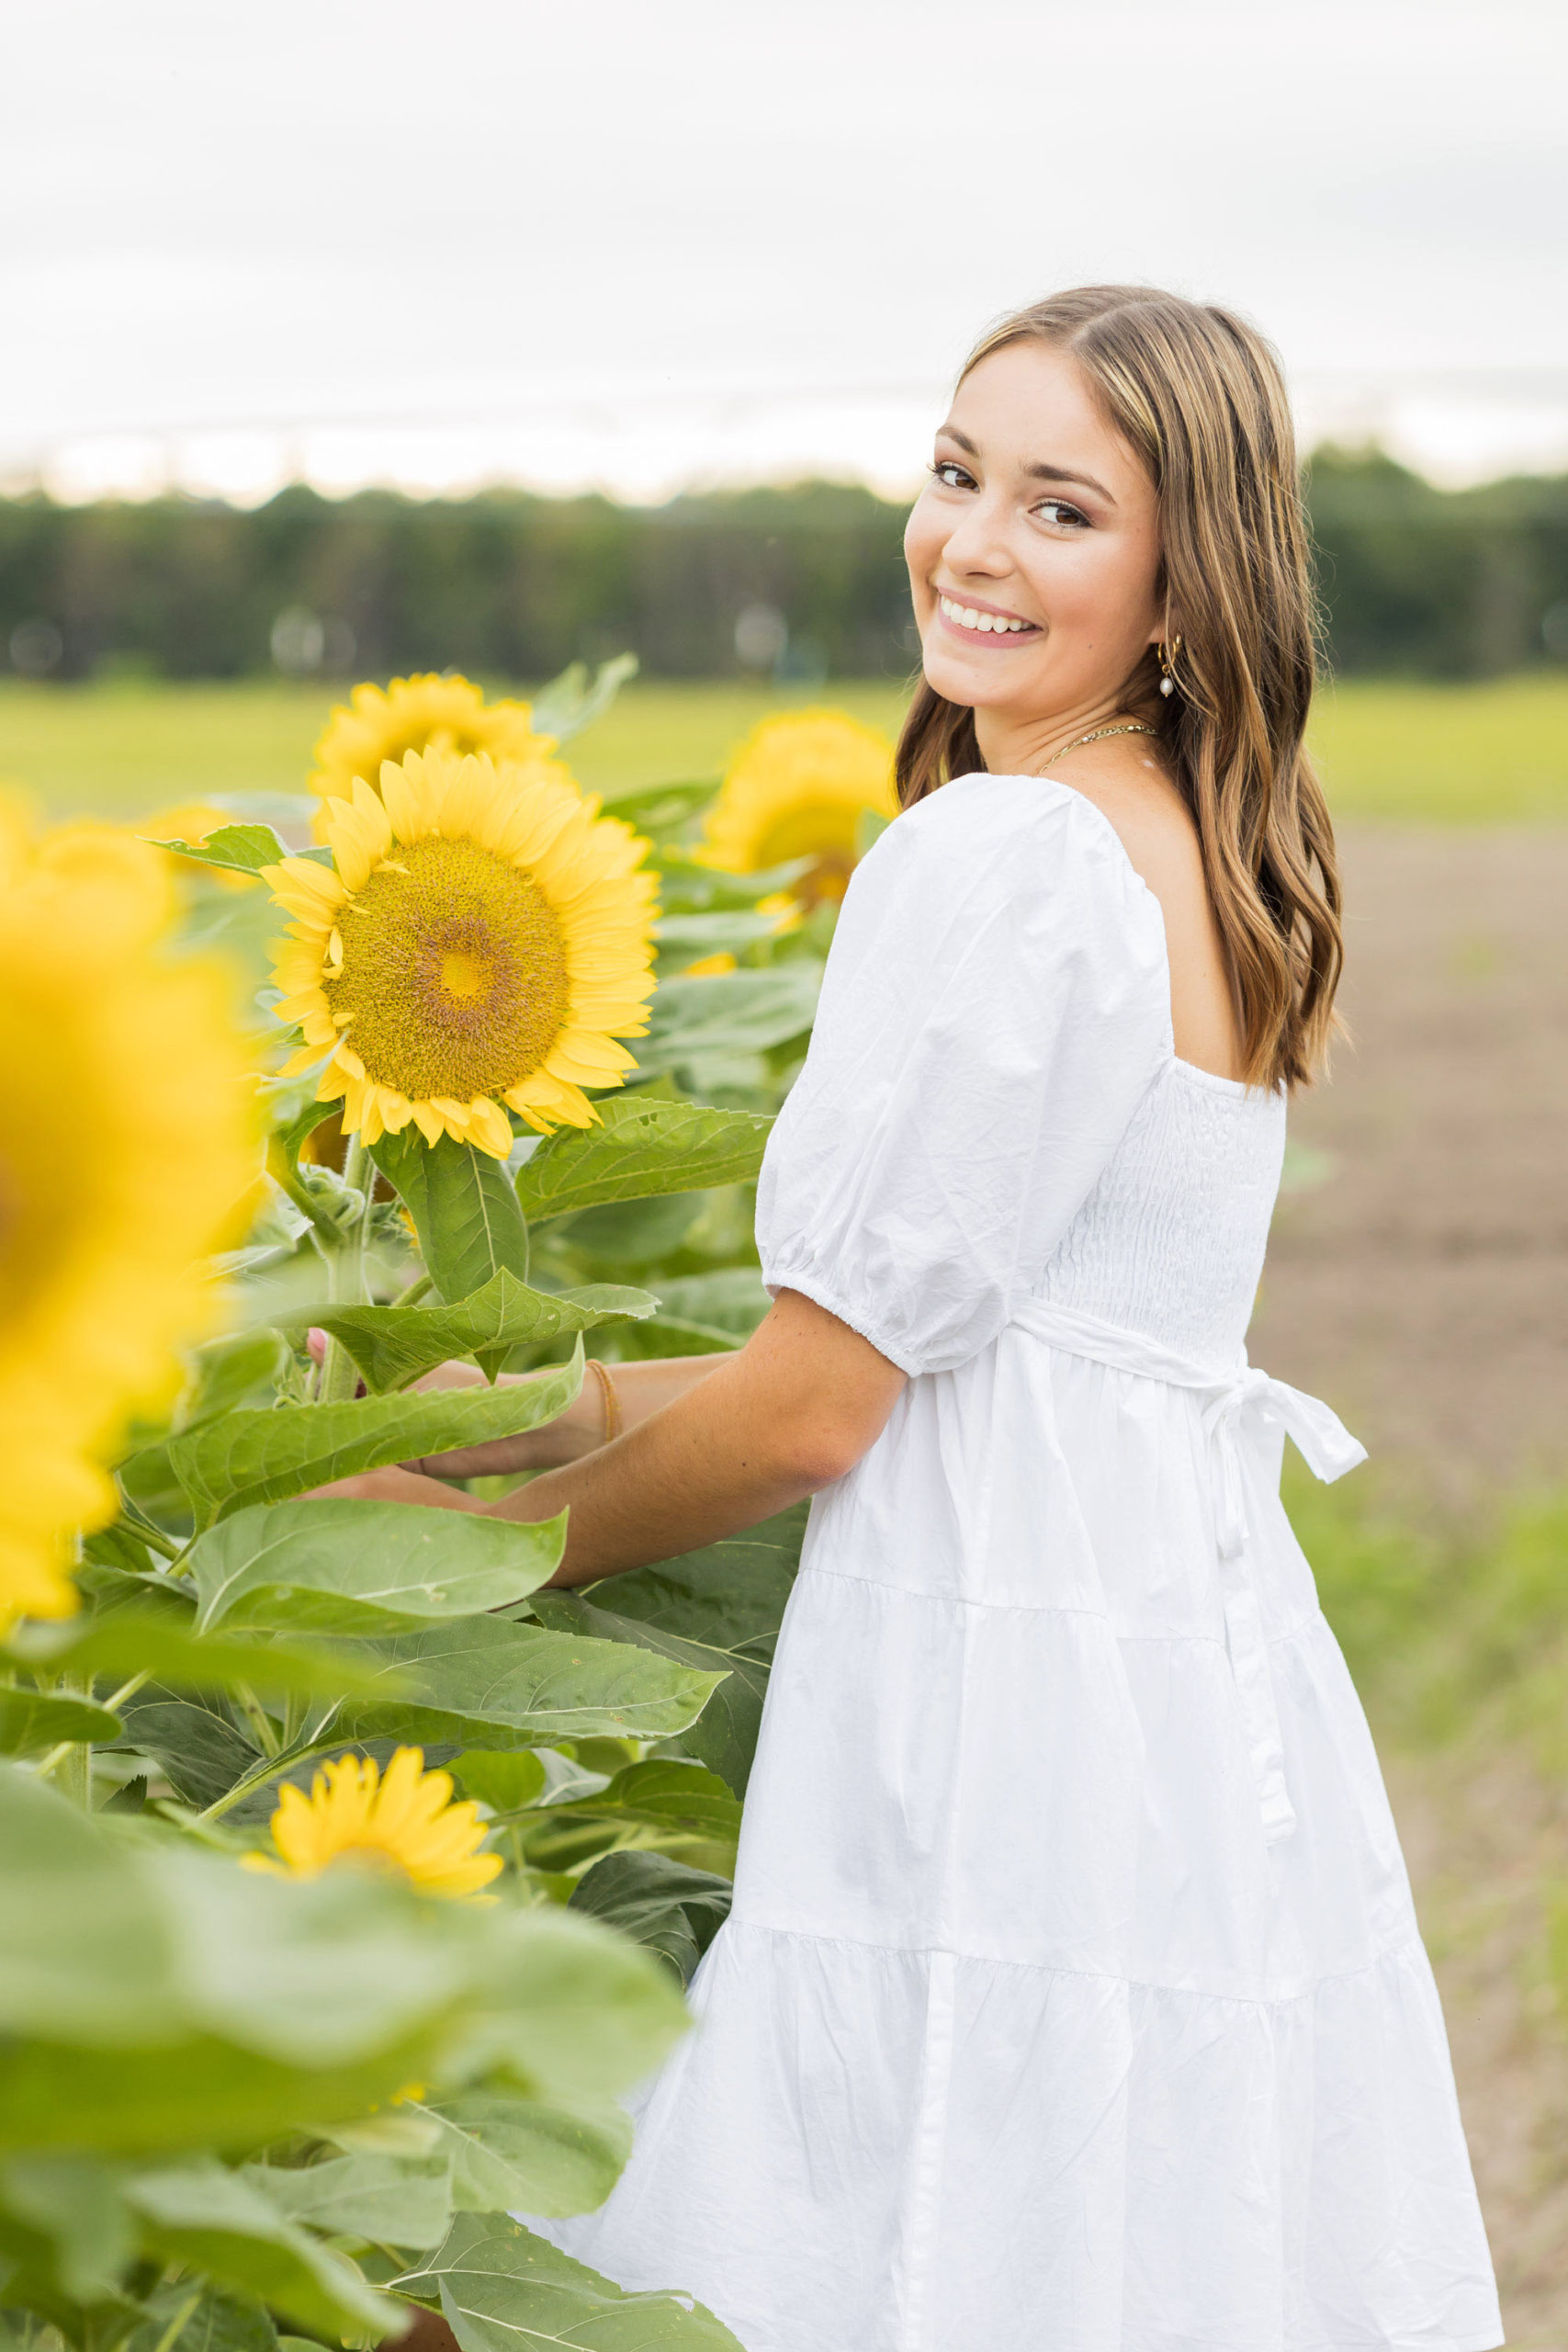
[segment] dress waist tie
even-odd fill
[[[1333,1481],[1366,1458],[1365,1450],[1325,1404],[1246,1363],[1227,1373],[1197,1366],[1152,1340],[1080,1311],[1028,1298],[1013,1303],[1011,1322],[1065,1353],[1189,1390],[1200,1397],[1209,1470],[1228,1654],[1250,1750],[1267,1843],[1288,1838],[1296,1823],[1285,1783],[1282,1744],[1257,1587],[1240,1448],[1248,1423],[1281,1423],[1319,1480]]]

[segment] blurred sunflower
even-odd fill
[[[34,841],[17,809],[0,808],[0,1625],[19,1615],[64,1616],[77,1605],[69,1566],[71,1532],[107,1524],[118,1506],[102,1463],[133,1409],[151,1409],[175,1391],[184,1374],[175,1348],[213,1327],[218,1300],[199,1257],[234,1231],[257,1169],[249,1071],[228,1014],[228,980],[212,966],[164,959],[161,936],[175,910],[166,859],[108,825],[74,824]]]
[[[755,872],[810,854],[817,862],[788,894],[798,906],[841,899],[859,854],[860,820],[866,810],[889,820],[897,813],[892,743],[878,731],[831,709],[813,709],[764,720],[742,741],[705,821],[705,854],[709,862],[733,873]]]
[[[422,1749],[400,1747],[382,1777],[375,1760],[346,1755],[314,1773],[310,1796],[286,1783],[270,1826],[277,1860],[259,1853],[244,1857],[247,1866],[280,1874],[312,1878],[336,1861],[353,1860],[400,1868],[415,1886],[432,1894],[454,1897],[474,1895],[502,1871],[502,1856],[479,1851],[488,1830],[472,1802],[453,1803],[454,1782],[445,1770],[424,1771]]]
[[[273,948],[281,1020],[300,1024],[306,1043],[287,1067],[295,1075],[330,1053],[317,1099],[344,1099],[343,1128],[370,1143],[413,1122],[432,1145],[445,1133],[503,1158],[513,1144],[507,1107],[542,1132],[598,1118],[581,1089],[618,1086],[636,1060],[615,1039],[643,1034],[649,1023],[656,876],[639,869],[648,843],[554,776],[435,749],[381,767],[379,794],[356,779],[351,801],[330,800],[326,824],[335,868],[292,857],[264,874],[295,921]]]
[[[535,731],[529,704],[507,700],[487,703],[481,690],[462,676],[426,673],[391,681],[386,691],[369,683],[355,686],[348,706],[337,706],[316,746],[310,786],[324,803],[332,797],[349,797],[356,777],[375,788],[385,761],[400,762],[407,752],[433,748],[459,753],[486,752],[496,762],[509,762],[530,776],[543,775],[576,789],[567,764],[551,757],[557,739]],[[312,835],[319,843],[328,840],[326,807],[317,810]]]
[[[158,809],[138,822],[133,829],[137,836],[153,842],[179,839],[201,847],[212,832],[236,823],[235,816],[207,803],[186,802]],[[165,853],[175,873],[200,872],[223,889],[244,891],[257,888],[257,876],[215,867],[199,867],[172,853]]]

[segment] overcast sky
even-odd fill
[[[0,470],[77,494],[177,481],[254,497],[297,471],[338,489],[370,478],[450,488],[493,477],[658,496],[681,482],[827,469],[899,487],[919,469],[953,368],[976,330],[1000,309],[1060,285],[1109,277],[1160,281],[1247,311],[1283,347],[1308,433],[1376,434],[1448,480],[1529,463],[1568,467],[1568,8],[1562,0],[38,0],[6,10],[0,153]]]

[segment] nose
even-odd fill
[[[965,503],[944,542],[944,560],[952,571],[996,580],[1013,569],[1005,526],[1005,512],[1000,503],[981,495]]]

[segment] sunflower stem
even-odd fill
[[[74,1742],[65,1747],[55,1771],[56,1784],[69,1800],[85,1811],[91,1810],[92,1750],[89,1743]],[[92,1677],[62,1675],[57,1687],[62,1693],[81,1697],[91,1702],[93,1694]]]
[[[343,1175],[345,1188],[364,1187],[364,1208],[349,1228],[339,1235],[327,1261],[328,1299],[333,1304],[367,1304],[365,1279],[366,1243],[372,1205],[375,1170],[359,1133],[349,1136]],[[353,1400],[359,1376],[352,1358],[339,1341],[329,1333],[317,1387],[317,1402],[329,1403]]]

